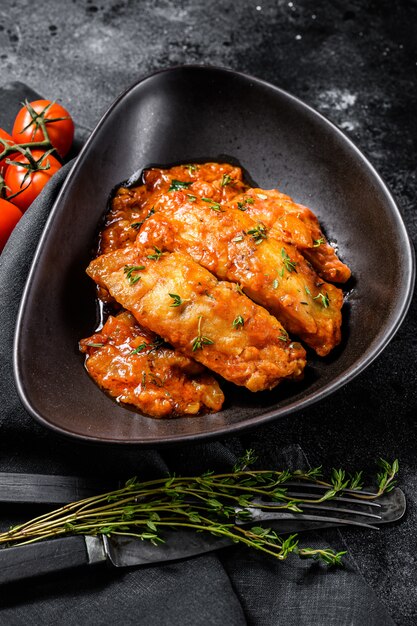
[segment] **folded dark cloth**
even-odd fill
[[[112,569],[80,570],[8,586],[7,593],[0,593],[0,622],[9,625],[34,624],[111,624],[118,620],[124,624],[146,624],[195,626],[252,624],[258,626],[291,625],[368,625],[383,626],[393,623],[384,607],[348,559],[344,568],[329,569],[317,563],[291,558],[285,562],[279,562],[239,545],[216,553],[162,566],[118,570]],[[163,452],[116,447],[92,446],[65,439],[42,427],[26,413],[18,398],[12,373],[12,350],[15,322],[22,291],[38,239],[58,192],[70,168],[70,163],[56,175],[20,221],[0,258],[0,398],[0,471],[54,473],[109,477],[154,476],[169,471],[179,473],[200,473],[208,469],[218,471],[230,468],[242,450],[238,437],[228,440],[227,445],[217,442],[172,448]],[[306,461],[299,447],[293,446],[264,459],[260,450],[260,464],[294,468],[305,466]],[[336,550],[346,549],[339,531],[330,531],[321,537],[312,533],[302,536],[306,545],[330,545]],[[20,516],[31,517],[31,509],[27,506]]]

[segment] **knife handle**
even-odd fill
[[[27,578],[56,572],[84,565],[90,565],[94,563],[104,562],[106,558],[101,540],[95,537],[71,536],[22,546],[0,549],[0,585]]]

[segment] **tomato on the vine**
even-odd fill
[[[74,123],[68,111],[60,104],[47,100],[38,100],[30,103],[26,102],[25,106],[20,110],[15,120],[12,133],[15,143],[43,142],[46,138],[42,127],[45,127],[51,144],[56,150],[61,157],[65,156],[71,147],[74,134]]]
[[[0,253],[5,245],[12,231],[19,220],[22,216],[20,209],[10,202],[1,198],[0,199]]]
[[[12,145],[15,143],[11,135],[10,136],[7,132],[0,128],[0,139],[4,140],[7,144]],[[7,167],[6,158],[10,158],[10,154],[9,156],[4,158],[0,160],[0,173],[2,169],[5,173],[5,171]],[[4,146],[0,141],[0,153],[4,151]]]
[[[49,152],[44,152],[40,150],[34,150],[27,155],[19,154],[8,167],[5,174],[6,193],[8,198],[23,211],[27,209],[53,175],[61,168],[60,162]]]

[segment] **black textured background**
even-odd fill
[[[253,74],[290,91],[320,111],[347,133],[375,166],[394,194],[414,242],[417,238],[416,197],[417,85],[417,0],[355,0],[273,0],[193,0],[85,1],[51,0],[40,3],[21,0],[0,3],[0,86],[18,79],[50,99],[60,99],[74,116],[81,136],[90,130],[115,97],[131,83],[151,70],[183,63],[203,63],[221,65]],[[416,301],[415,297],[405,323],[383,354],[353,382],[312,408],[225,442],[233,446],[254,447],[265,461],[274,447],[299,442],[313,464],[371,470],[377,457],[400,458],[401,483],[408,497],[409,511],[402,524],[376,532],[345,531],[352,553],[359,568],[399,624],[417,624],[417,517],[416,513],[417,467],[416,417],[417,411],[417,355]],[[50,448],[50,458],[45,460],[45,472],[52,460],[69,473],[77,470],[71,443],[61,441],[38,427],[38,440]],[[11,471],[19,466],[12,460],[36,443],[24,439],[13,453],[0,445],[0,454],[8,458]],[[88,468],[88,455],[81,456],[78,471]],[[8,112],[0,110],[0,126],[9,118]]]

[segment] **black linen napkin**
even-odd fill
[[[282,563],[239,546],[216,553],[162,566],[120,570],[110,569],[78,570],[8,586],[7,591],[0,589],[0,622],[10,625],[34,624],[110,624],[118,620],[126,624],[183,626],[252,624],[256,626],[293,625],[368,625],[383,626],[393,623],[383,606],[349,560],[343,569],[335,568],[330,570],[319,564],[294,558]],[[0,399],[0,471],[54,473],[113,478],[137,475],[143,478],[171,471],[181,474],[200,473],[208,469],[220,471],[230,468],[242,450],[238,438],[229,439],[226,445],[218,442],[172,448],[162,454],[157,451],[91,446],[62,438],[42,427],[27,414],[18,398],[12,374],[12,347],[15,322],[22,291],[39,236],[59,190],[70,168],[70,163],[56,175],[20,221],[0,258]],[[273,458],[261,457],[262,467],[305,467],[306,462],[298,446],[274,452]],[[336,550],[345,549],[339,532],[328,530],[323,538],[311,533],[301,536],[305,545],[330,545]],[[32,516],[30,506],[20,513],[25,519]],[[7,511],[3,508],[0,524],[4,529]]]

